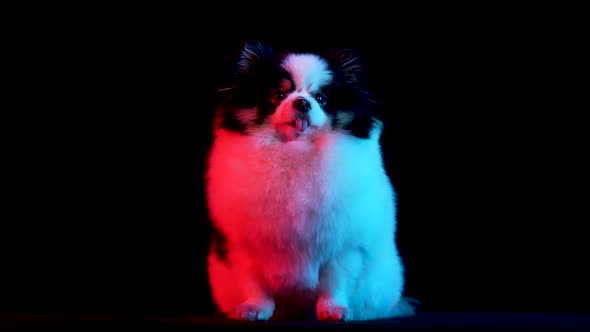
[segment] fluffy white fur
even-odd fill
[[[261,127],[245,135],[216,127],[214,143],[210,153],[207,188],[210,213],[215,224],[228,239],[228,261],[220,261],[214,253],[209,256],[210,283],[214,299],[220,310],[232,318],[250,320],[266,320],[271,318],[275,309],[274,295],[283,293],[311,294],[319,320],[366,320],[406,315],[408,306],[402,299],[404,281],[402,264],[395,242],[395,193],[383,166],[379,142],[381,123],[375,127],[369,139],[362,139],[331,128],[327,116],[314,100],[310,114],[310,129],[301,134],[286,133],[282,126],[294,119],[294,110],[290,106],[294,98],[309,95],[330,80],[330,73],[320,58],[309,55],[290,56],[283,65],[294,77],[296,88]],[[255,110],[243,110],[241,116],[246,119]]]
[[[331,82],[332,76],[328,69],[326,62],[317,56],[312,54],[292,54],[287,57],[282,64],[282,67],[292,74],[292,78],[296,86],[300,89],[305,89],[311,91],[316,91],[319,87]]]

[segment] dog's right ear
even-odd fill
[[[238,74],[242,74],[251,72],[255,71],[274,57],[275,53],[274,49],[267,43],[255,40],[246,40],[243,45],[242,49],[239,56],[238,65],[236,69]]]
[[[270,43],[252,39],[246,39],[226,57],[227,70],[221,86],[216,89],[216,93],[220,96],[236,91],[237,88],[249,86],[255,83],[257,77],[262,74],[272,69],[273,60],[276,55],[274,48],[270,46]]]

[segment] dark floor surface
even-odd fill
[[[382,321],[338,323],[328,323],[309,321],[236,322],[213,316],[103,315],[76,315],[60,314],[48,315],[0,314],[0,331],[191,331],[218,330],[218,328],[261,331],[266,330],[281,330],[342,329],[408,331],[590,331],[590,313],[509,313],[487,312],[422,312],[414,317]]]

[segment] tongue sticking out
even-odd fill
[[[309,124],[307,120],[303,119],[296,119],[295,124],[295,126],[297,130],[302,132],[306,130],[308,128]]]

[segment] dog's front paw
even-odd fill
[[[235,307],[233,311],[229,313],[229,317],[233,319],[239,320],[256,321],[265,320],[269,320],[273,314],[275,305],[273,301],[263,300],[265,301],[249,301],[239,305]]]
[[[316,305],[316,313],[318,320],[323,321],[347,321],[352,320],[352,315],[350,311],[347,306],[337,304],[333,299],[329,298],[320,298]]]

